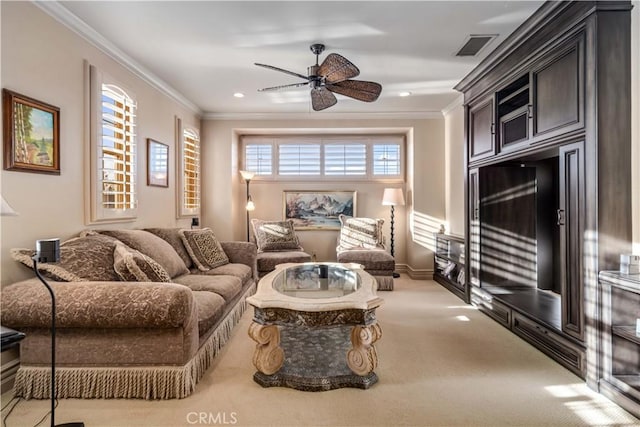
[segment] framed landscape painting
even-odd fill
[[[11,91],[4,88],[3,93],[4,151],[4,169],[39,173],[60,174],[59,135],[59,108]]]
[[[340,230],[340,224],[338,217],[341,214],[352,217],[356,214],[356,191],[283,191],[283,216],[285,220],[290,219],[292,220],[296,229],[303,230]]]

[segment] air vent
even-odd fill
[[[474,56],[478,54],[488,43],[499,35],[495,34],[490,34],[488,35],[470,35],[467,39],[464,44],[455,55],[458,56]]]

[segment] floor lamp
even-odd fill
[[[403,192],[401,188],[385,188],[383,196],[382,205],[386,205],[391,206],[390,221],[390,252],[392,257],[394,257],[394,206],[403,206],[405,203]],[[401,276],[394,271],[392,277],[397,278]]]
[[[55,409],[57,396],[55,382],[55,343],[56,321],[56,306],[55,295],[52,289],[37,269],[37,262],[58,262],[60,258],[60,246],[59,239],[51,239],[47,240],[38,240],[36,243],[36,253],[33,257],[33,266],[35,274],[44,285],[50,293],[52,305],[51,330],[51,380],[50,384],[51,394],[51,427],[55,427]],[[1,201],[0,206],[0,216],[16,216],[18,215],[8,203],[0,196]],[[84,423],[80,422],[73,422],[58,425],[58,427],[84,427]]]
[[[84,427],[84,423],[80,422],[74,422],[55,425],[55,410],[57,397],[55,368],[56,366],[55,350],[56,330],[56,301],[55,294],[53,290],[38,270],[37,266],[38,262],[56,263],[60,261],[60,239],[36,240],[36,253],[33,257],[33,268],[36,276],[47,289],[51,297],[52,308],[51,321],[51,380],[50,384],[51,392],[51,427]]]
[[[247,202],[245,207],[246,211],[246,226],[247,242],[251,241],[250,240],[250,220],[249,216],[251,211],[255,210],[255,206],[252,200],[249,188],[251,179],[255,176],[254,172],[241,170],[240,173],[245,181],[246,183],[246,190]]]

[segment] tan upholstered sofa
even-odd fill
[[[243,242],[222,242],[214,252],[207,246],[210,242],[201,235],[195,233],[195,246],[186,244],[180,229],[159,228],[143,230],[118,230],[82,233],[78,238],[68,240],[61,245],[61,262],[57,264],[41,264],[41,271],[48,277],[57,299],[57,330],[56,371],[58,398],[134,398],[157,399],[183,398],[189,395],[229,336],[245,309],[245,299],[254,293],[257,277],[255,244]],[[27,334],[20,346],[20,364],[14,387],[15,395],[27,398],[48,398],[50,379],[50,297],[45,287],[35,278],[6,286],[2,292],[2,324]],[[31,252],[25,250],[13,250],[13,257],[29,266]],[[219,265],[213,268],[201,264],[204,259]]]

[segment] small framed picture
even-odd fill
[[[59,134],[59,128],[60,112],[59,108],[3,88],[4,156],[4,169],[17,171],[52,174],[60,175]]]
[[[169,187],[168,178],[168,173],[169,149],[168,145],[159,142],[149,138],[147,140],[147,185],[152,186],[165,187]]]

